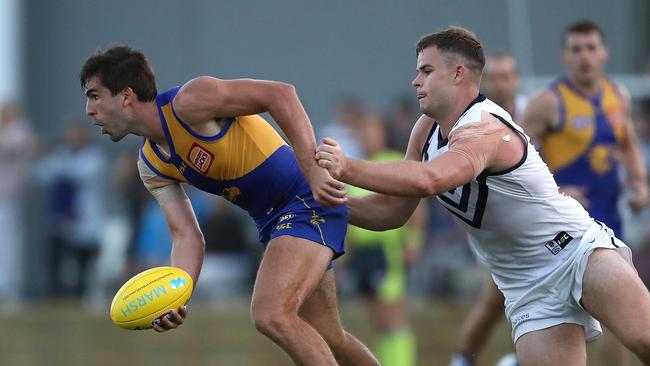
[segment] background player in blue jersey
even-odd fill
[[[624,88],[607,79],[603,71],[608,58],[608,50],[605,44],[602,30],[593,22],[586,20],[570,24],[565,31],[562,58],[568,74],[556,80],[552,85],[530,101],[522,122],[527,134],[540,144],[543,159],[548,165],[562,191],[579,201],[595,219],[600,220],[613,229],[617,236],[622,237],[621,218],[617,207],[619,196],[622,191],[619,182],[619,166],[624,165],[632,197],[628,202],[632,211],[638,211],[648,203],[648,189],[646,181],[646,170],[630,117],[630,96]],[[625,351],[621,345],[614,346],[616,339],[606,337],[603,358],[611,365],[622,365]]]
[[[256,280],[251,309],[256,328],[285,350],[297,365],[378,365],[377,361],[361,343],[342,329],[337,307],[333,271],[328,271],[332,259],[342,255],[347,219],[346,197],[342,185],[316,164],[314,157],[316,143],[311,125],[293,86],[281,82],[250,80],[222,80],[205,76],[193,79],[181,86],[162,93],[157,92],[154,75],[144,54],[128,47],[118,46],[98,52],[87,59],[80,73],[80,80],[87,97],[86,112],[114,142],[129,134],[145,137],[138,164],[143,182],[159,202],[167,221],[174,243],[171,256],[171,265],[185,269],[197,282],[204,255],[204,240],[191,206],[179,183],[186,182],[206,191],[218,194],[247,210],[255,221],[266,249]],[[182,308],[159,321],[153,328],[160,333],[182,324],[188,310]],[[266,122],[255,114],[268,112],[286,134],[293,147],[293,152]],[[327,203],[331,208],[319,204],[316,200]]]

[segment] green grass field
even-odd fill
[[[186,324],[177,330],[164,334],[158,334],[152,331],[127,331],[114,326],[108,317],[108,312],[93,313],[82,310],[79,306],[63,303],[26,306],[15,312],[0,315],[2,330],[0,337],[0,365],[21,366],[25,365],[64,366],[89,365],[107,366],[126,365],[181,365],[185,366],[214,365],[271,366],[292,364],[282,351],[261,335],[257,333],[249,319],[248,304],[243,303],[226,306],[212,307],[193,305]],[[447,365],[460,324],[469,304],[437,302],[415,309],[412,315],[412,323],[418,339],[418,365]],[[341,303],[344,325],[367,344],[371,343],[372,335],[365,312],[359,302],[348,301]],[[479,361],[479,365],[493,365],[500,356],[511,351],[508,328],[504,321],[497,329],[484,355]],[[599,342],[589,346],[589,365],[601,366],[598,356]],[[635,361],[632,365],[641,365]]]

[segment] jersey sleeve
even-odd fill
[[[159,176],[146,164],[139,155],[137,165],[140,177],[144,185],[158,202],[161,206],[165,203],[179,199],[187,199],[187,195],[179,182],[166,179]]]

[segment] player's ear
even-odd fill
[[[135,93],[131,87],[127,87],[119,94],[121,94],[123,98],[123,102],[124,106],[126,106],[130,104],[134,101],[134,98],[138,98],[137,97]]]
[[[467,70],[464,65],[460,64],[457,64],[455,68],[455,70],[454,81],[457,82],[461,81],[464,77],[466,77]]]

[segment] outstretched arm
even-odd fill
[[[194,286],[196,286],[203,262],[205,246],[205,242],[189,199],[179,183],[156,176],[140,158],[138,164],[141,178],[145,186],[152,194],[159,204],[165,216],[172,238],[173,243],[171,257],[171,265],[185,270],[192,277]],[[161,332],[178,327],[182,323],[187,314],[185,307],[171,311],[171,315],[161,318],[154,328],[157,332]]]
[[[643,156],[641,152],[633,124],[631,118],[631,103],[629,93],[624,87],[619,87],[624,100],[624,104],[626,116],[626,135],[622,142],[621,147],[628,180],[634,196],[628,202],[631,209],[636,212],[640,210],[648,204],[649,196],[647,178],[647,174]]]
[[[449,149],[428,162],[409,160],[384,163],[376,163],[360,160],[348,160],[334,140],[326,139],[325,144],[318,147],[316,157],[320,166],[327,168],[333,176],[353,185],[384,194],[409,197],[425,197],[439,194],[468,183],[485,170],[492,171],[500,171],[511,167],[518,163],[523,156],[525,144],[514,131],[485,111],[481,116],[481,120],[454,130],[449,137]]]
[[[211,77],[203,76],[187,82],[179,91],[173,102],[176,112],[188,123],[199,123],[209,120],[268,112],[287,136],[294,150],[299,164],[312,189],[317,201],[331,206],[346,203],[346,195],[343,189],[343,184],[330,177],[326,171],[318,166],[314,158],[316,142],[312,126],[293,86],[285,83],[270,81],[246,79],[230,80],[223,80]]]
[[[372,162],[364,160],[347,159],[337,142],[327,138],[323,140],[324,144],[318,147],[316,157],[320,166],[328,169],[333,177],[352,185],[388,195],[417,198],[429,197],[467,183],[472,177],[472,167],[463,155],[452,152],[445,153],[429,162],[421,162],[422,151],[433,122],[429,117],[422,116],[415,125],[411,134],[405,160],[390,162]],[[417,205],[417,201],[413,201],[408,206],[410,210],[409,217]],[[384,199],[385,203],[393,201]]]
[[[373,193],[362,197],[350,197],[348,203],[350,224],[374,231],[382,231],[397,228],[403,226],[412,214],[420,201],[420,198],[395,196],[379,193]],[[422,150],[426,137],[426,130],[430,128],[433,122],[429,117],[422,116],[416,123],[411,133],[405,159],[413,162],[420,161]]]

